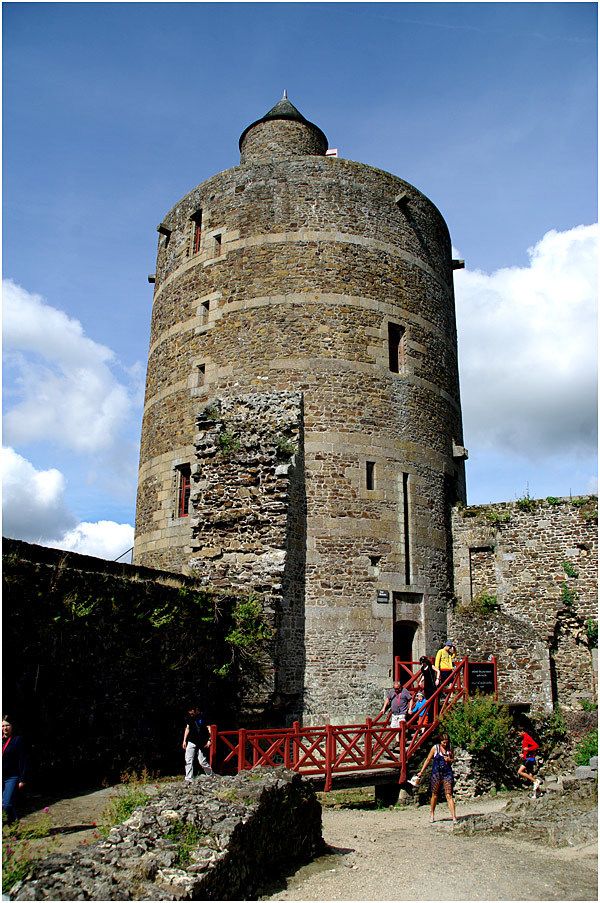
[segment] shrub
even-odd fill
[[[598,621],[592,618],[588,618],[585,623],[585,627],[588,640],[588,644],[589,648],[597,648],[598,644]]]
[[[584,712],[593,712],[597,711],[598,707],[597,703],[592,701],[588,699],[581,699],[580,702],[581,707]]]
[[[508,711],[500,706],[489,696],[477,695],[454,707],[441,721],[443,729],[447,731],[453,744],[465,749],[473,754],[489,756],[498,760],[505,760],[511,753],[509,737],[511,723]]]
[[[598,754],[598,729],[595,728],[585,735],[575,749],[575,761],[577,765],[587,765],[591,757]]]
[[[561,504],[561,500],[559,498],[553,497],[548,497],[547,496],[546,501],[549,506],[556,506]]]
[[[231,433],[226,431],[221,433],[218,438],[219,449],[223,455],[230,455],[238,451],[241,446],[240,441]]]
[[[264,642],[272,638],[274,632],[272,627],[266,622],[260,599],[250,592],[246,600],[237,603],[232,612],[233,626],[225,636],[225,641],[231,651],[231,660],[215,671],[218,676],[225,677],[230,674],[233,664],[242,662],[247,666],[258,666]]]
[[[481,591],[473,599],[470,608],[484,616],[496,612],[499,608],[497,596],[486,591]]]
[[[578,578],[578,572],[572,562],[565,560],[562,564],[563,569],[565,573],[569,577],[574,578]]]
[[[296,444],[292,441],[284,436],[279,435],[275,442],[276,453],[279,458],[288,458],[293,456],[297,450]]]
[[[516,505],[519,510],[526,511],[531,511],[535,509],[537,505],[536,501],[530,497],[528,489],[524,495],[516,500]]]
[[[565,738],[568,733],[566,722],[563,714],[559,706],[556,706],[552,714],[547,721],[547,729],[550,740],[555,743]]]
[[[577,591],[569,586],[566,581],[560,584],[561,588],[561,599],[564,605],[568,607],[572,606],[576,600],[578,596]]]
[[[510,522],[511,516],[509,511],[498,511],[491,508],[487,508],[485,512],[485,516],[488,521],[493,524],[498,524]]]

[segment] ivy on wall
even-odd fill
[[[189,578],[175,578],[172,586],[139,577],[137,569],[119,566],[114,573],[78,568],[79,556],[46,550],[38,557],[22,553],[39,547],[7,541],[3,565],[4,634],[4,706],[20,724],[31,746],[33,771],[38,780],[65,781],[113,779],[122,772],[146,769],[175,773],[181,770],[183,715],[189,703],[198,701],[209,720],[216,720],[221,727],[236,723],[240,703],[237,683],[244,668],[253,664],[270,634],[258,600],[239,599],[200,588]],[[11,548],[21,548],[21,554],[11,553]]]

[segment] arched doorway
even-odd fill
[[[394,659],[399,658],[404,662],[416,660],[418,656],[415,646],[415,636],[419,627],[418,622],[403,620],[395,622],[393,629],[393,653]]]

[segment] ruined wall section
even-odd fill
[[[533,500],[527,498],[516,502],[455,509],[453,519],[456,606],[450,617],[450,633],[462,652],[481,659],[492,653],[498,657],[501,698],[506,701],[530,703],[533,709],[551,709],[555,702],[566,708],[579,708],[579,699],[593,699],[596,693],[595,656],[587,625],[597,620],[597,498],[591,496],[572,499]],[[481,613],[483,594],[496,598],[499,607],[497,612]]]
[[[192,469],[190,566],[202,584],[244,596],[260,593],[265,613],[274,631],[272,648],[262,682],[250,690],[261,707],[267,690],[272,714],[279,710],[290,718],[301,716],[305,663],[304,596],[306,532],[302,423],[302,397],[300,393],[273,392],[214,399],[198,413],[195,441],[196,462]]]

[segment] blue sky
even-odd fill
[[[133,524],[139,432],[152,294],[146,276],[154,270],[158,223],[175,201],[204,179],[239,162],[238,137],[246,125],[266,112],[287,88],[292,103],[322,128],[340,155],[391,171],[420,188],[441,209],[466,269],[455,274],[469,497],[472,503],[513,499],[528,490],[535,497],[595,491],[595,307],[597,220],[597,12],[595,3],[7,3],[3,4],[4,213],[3,250],[5,289],[4,328],[4,533],[116,557]]]

